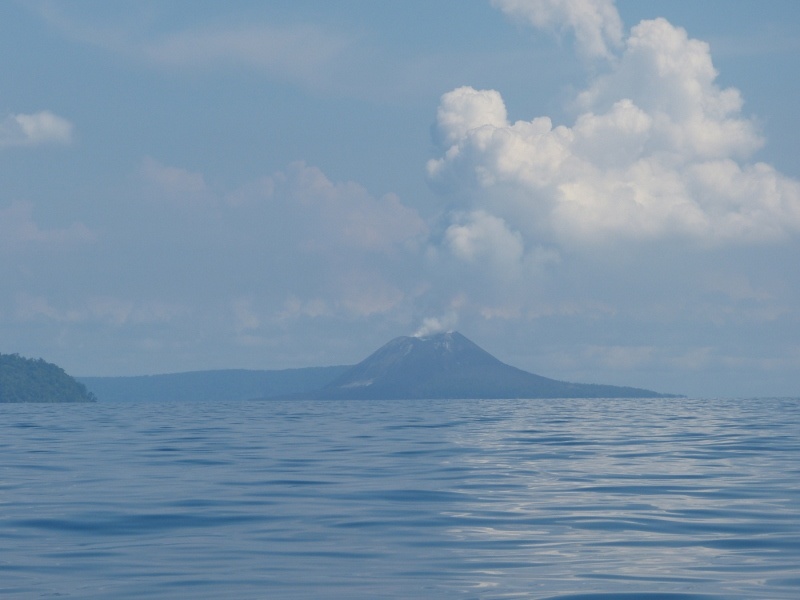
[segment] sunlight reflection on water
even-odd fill
[[[7,597],[144,598],[262,598],[550,598],[584,600],[633,597],[650,599],[751,598],[798,598],[800,584],[800,401],[787,399],[739,400],[618,400],[192,403],[71,406],[3,405],[0,477],[0,595]]]

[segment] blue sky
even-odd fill
[[[455,328],[506,362],[543,375],[567,380],[634,385],[692,395],[796,395],[800,389],[800,122],[796,105],[800,92],[800,3],[712,0],[701,2],[511,0],[360,2],[5,2],[0,10],[0,351],[46,358],[76,375],[123,375],[221,368],[277,368],[354,363],[392,337]]]

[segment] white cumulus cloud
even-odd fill
[[[742,115],[742,98],[737,89],[719,87],[707,43],[689,38],[686,31],[661,18],[642,22],[633,28],[608,73],[598,77],[576,98],[580,112],[571,126],[554,124],[545,116],[510,123],[500,92],[461,87],[443,95],[437,114],[437,130],[444,154],[428,163],[428,173],[433,183],[471,211],[473,222],[465,224],[460,212],[445,238],[453,254],[469,262],[479,252],[489,252],[480,244],[492,236],[500,241],[487,245],[517,262],[519,247],[536,247],[537,242],[572,245],[611,240],[654,240],[677,236],[710,245],[772,241],[800,232],[800,183],[783,175],[768,164],[746,162],[763,143],[754,121]],[[495,2],[507,12],[572,7],[613,7],[608,2],[507,2]],[[509,235],[488,233],[493,218],[518,232],[517,245]]]
[[[484,211],[478,210],[463,216],[459,223],[452,224],[445,232],[445,241],[454,255],[468,262],[473,262],[486,257],[492,264],[505,265],[519,262],[523,258],[524,248],[521,236],[518,232],[511,231],[503,220]]]
[[[538,28],[562,30],[572,30],[582,52],[591,58],[611,58],[613,49],[621,44],[623,33],[622,23],[612,0],[492,0],[492,5],[513,17],[530,23]]]

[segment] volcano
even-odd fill
[[[664,394],[638,388],[564,382],[533,374],[503,363],[458,332],[450,332],[422,337],[399,337],[392,340],[359,363],[353,366],[320,390],[302,395],[307,398],[322,399],[427,399],[578,398],[669,397]]]

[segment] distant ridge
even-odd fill
[[[397,337],[317,391],[301,396],[316,399],[399,399],[538,398],[671,397],[650,390],[607,385],[570,383],[547,378],[505,364],[456,331],[422,337]]]
[[[272,370],[214,370],[155,375],[105,377],[80,377],[76,379],[103,401],[231,401],[257,399],[385,399],[532,398],[675,397],[644,389],[606,385],[572,383],[546,378],[505,364],[456,331],[420,337],[397,337],[356,365]]]
[[[103,401],[125,402],[218,401],[234,401],[296,394],[318,389],[348,369],[349,366],[314,367],[279,370],[258,370],[228,369],[152,375],[92,377],[82,377],[76,378]]]

